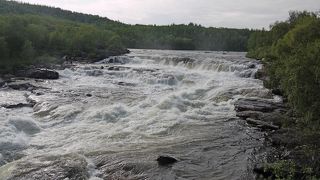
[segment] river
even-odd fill
[[[0,90],[0,103],[12,104],[26,101],[26,96],[37,103],[32,109],[27,107],[11,109],[0,108],[0,179],[156,179],[253,179],[252,166],[255,151],[263,145],[263,134],[254,128],[249,127],[236,117],[233,103],[240,97],[266,97],[271,95],[264,87],[261,81],[253,78],[260,65],[254,60],[245,58],[245,53],[227,52],[140,50],[132,49],[130,54],[110,58],[94,64],[76,64],[71,68],[59,71],[60,80],[23,80],[42,88],[32,91],[18,91],[4,88]],[[159,166],[156,160],[159,155],[166,155],[176,158],[178,162],[169,166]]]

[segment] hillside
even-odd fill
[[[10,1],[0,0],[0,14],[18,14],[22,15],[29,14],[43,16],[49,16],[82,23],[87,23],[95,25],[100,28],[112,31],[119,35],[121,41],[126,47],[131,48],[160,49],[170,49],[193,50],[204,50],[227,51],[247,51],[247,42],[252,31],[247,29],[212,28],[214,27],[207,28],[196,24],[191,23],[187,25],[170,25],[164,26],[142,25],[130,25],[111,20],[107,18],[64,10],[57,8],[29,4]]]

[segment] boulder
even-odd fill
[[[159,156],[156,161],[157,161],[159,165],[164,166],[166,166],[177,162],[178,160],[172,157],[168,156]]]
[[[59,73],[53,70],[45,69],[29,69],[28,71],[27,69],[25,76],[23,77],[26,77],[38,79],[58,79],[59,77]]]
[[[249,64],[248,67],[249,69],[253,69],[256,68],[256,65],[252,63],[253,64]]]
[[[12,89],[17,90],[33,90],[37,88],[37,87],[29,83],[25,82],[11,82],[13,83],[8,83],[7,86]]]
[[[233,105],[235,105],[235,109],[237,112],[246,111],[251,111],[268,112],[272,112],[277,109],[283,109],[285,108],[282,103],[277,103],[270,100],[262,99],[247,99],[241,98]]]
[[[19,103],[17,104],[3,105],[1,106],[7,109],[24,108],[22,107],[33,107],[34,105],[35,104],[25,103]]]

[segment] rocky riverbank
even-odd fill
[[[246,121],[248,125],[258,128],[265,133],[265,138],[264,147],[260,149],[256,152],[256,159],[254,171],[257,174],[256,179],[307,179],[319,177],[320,168],[316,164],[320,164],[320,160],[319,156],[320,152],[316,147],[319,147],[319,142],[314,134],[306,135],[306,132],[302,132],[295,124],[296,115],[295,115],[293,110],[282,100],[274,102],[274,100],[257,98],[241,98],[235,104],[235,109],[238,117]],[[269,80],[265,69],[260,69],[256,74],[256,78],[265,82]],[[286,99],[278,95],[283,95],[277,90],[271,90],[274,96],[278,97],[280,99]]]

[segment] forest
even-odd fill
[[[183,50],[205,50],[228,51],[246,51],[248,39],[253,31],[246,29],[208,28],[192,23],[185,25],[170,25],[166,26],[146,25],[130,25],[97,16],[63,10],[59,8],[35,5],[11,1],[0,0],[0,47],[1,57],[0,68],[2,72],[10,71],[14,67],[48,61],[58,60],[65,56],[80,57],[84,59],[94,60],[112,55],[122,54],[126,52],[126,48],[166,49]]]
[[[10,72],[16,68],[32,64],[51,63],[59,62],[63,56],[80,57],[92,60],[99,60],[111,55],[115,55],[125,53],[126,50],[119,40],[119,36],[111,31],[99,29],[92,25],[77,23],[65,20],[60,20],[50,17],[42,17],[34,15],[2,15],[0,18],[0,68],[2,72]]]
[[[286,21],[273,23],[270,31],[258,31],[252,34],[248,42],[249,51],[247,56],[253,58],[260,59],[264,64],[269,80],[265,81],[265,86],[274,89],[280,90],[281,94],[286,98],[289,105],[292,110],[292,117],[284,120],[285,128],[289,128],[293,130],[293,139],[301,139],[298,143],[290,149],[300,153],[295,155],[293,159],[276,162],[273,168],[274,173],[285,179],[292,179],[298,176],[303,179],[316,179],[319,175],[320,160],[318,156],[320,152],[319,134],[320,126],[320,35],[320,19],[319,14],[310,12],[294,12],[290,12],[290,16]]]

